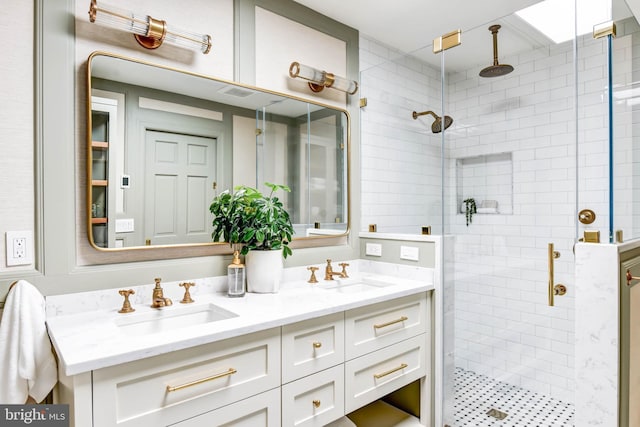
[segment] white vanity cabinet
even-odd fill
[[[197,427],[205,425],[261,427],[321,427],[419,379],[420,394],[412,394],[420,404],[423,424],[429,425],[431,405],[431,291],[371,303],[291,323],[284,322],[279,326],[197,346],[82,373],[71,377],[61,376],[58,391],[59,403],[71,403],[72,427],[151,427],[164,426]]]

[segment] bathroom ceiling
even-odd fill
[[[498,34],[499,61],[506,56],[548,45],[551,41],[517,17],[514,12],[536,3],[541,0],[494,0],[487,2],[464,0],[448,0],[444,3],[431,0],[401,0],[393,2],[378,0],[294,0],[297,2],[331,18],[357,29],[361,34],[379,41],[404,53],[410,53],[435,66],[440,67],[441,55],[431,54],[431,45],[434,38],[458,29],[462,30],[462,48],[450,49],[445,58],[445,68],[450,71],[466,69],[474,65],[483,66],[490,65],[493,61],[492,37],[487,27],[495,23],[503,25]],[[613,0],[615,21],[631,15],[624,0]]]

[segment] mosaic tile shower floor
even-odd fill
[[[523,389],[519,387],[498,381],[460,368],[456,368],[455,377],[455,427],[483,427],[487,426],[514,427],[574,427],[574,406],[545,395]],[[501,415],[500,412],[508,414],[501,420],[495,417]],[[498,411],[492,411],[494,417],[487,413],[493,409]]]

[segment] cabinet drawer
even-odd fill
[[[426,375],[426,335],[422,334],[377,351],[349,361],[345,365],[346,400],[345,405],[347,414],[401,387]]]
[[[344,362],[344,313],[338,313],[332,315],[283,326],[282,331],[282,382],[286,383]]]
[[[345,332],[346,344],[345,353],[347,361],[351,359],[419,334],[425,333],[427,329],[427,301],[426,294],[421,294],[401,298],[373,305],[347,311],[345,319]]]
[[[231,426],[238,427],[280,427],[281,423],[280,400],[280,389],[277,388],[270,391],[260,394],[189,419],[185,421],[174,424],[175,427],[193,427],[212,426],[227,427]]]
[[[300,427],[323,426],[345,414],[344,409],[344,364],[336,366],[282,386],[282,425]]]
[[[129,426],[134,427],[167,425],[188,418],[184,415],[194,416],[279,386],[280,382],[280,328],[269,330],[145,359],[93,372],[94,394],[94,426]]]

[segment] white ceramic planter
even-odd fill
[[[257,250],[250,250],[245,257],[247,280],[247,288],[248,292],[261,293],[278,293],[279,287],[283,270],[283,265],[282,250],[263,251]]]

